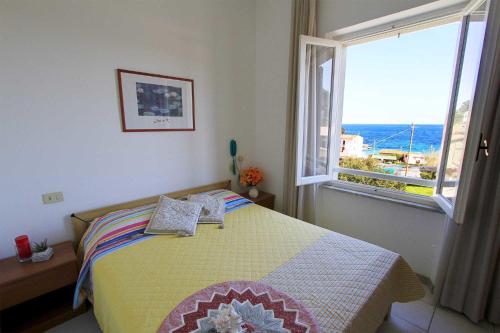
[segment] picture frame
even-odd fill
[[[124,132],[147,132],[170,131],[195,131],[195,123],[194,80],[185,78],[156,74],[121,69],[117,69],[122,130]]]

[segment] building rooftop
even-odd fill
[[[388,155],[374,154],[370,157],[373,158],[381,160],[387,160],[396,161],[397,159],[397,157],[393,155]]]
[[[356,138],[361,137],[360,135],[346,134],[341,134],[341,139],[350,140],[352,140]]]
[[[395,149],[383,149],[379,151],[379,154],[386,155],[392,155],[403,154],[407,153],[407,152]]]

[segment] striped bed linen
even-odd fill
[[[108,254],[158,235],[143,234],[147,225],[157,205],[158,204],[151,204],[130,209],[121,210],[109,213],[101,217],[96,218],[91,224],[82,238],[80,245],[84,250],[84,255],[81,269],[76,284],[73,302],[73,308],[78,308],[86,299],[93,300],[92,289],[92,266],[98,260]],[[253,204],[253,202],[229,190],[214,190],[204,193],[224,200],[225,204],[225,214],[247,206]]]

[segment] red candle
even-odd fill
[[[18,255],[21,260],[30,258],[32,254],[31,248],[28,236],[26,235],[22,235],[15,238],[15,241],[17,249]]]

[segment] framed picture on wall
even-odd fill
[[[119,69],[117,69],[118,78],[122,125],[122,131],[127,132],[170,131],[195,131],[194,81],[191,79]]]

